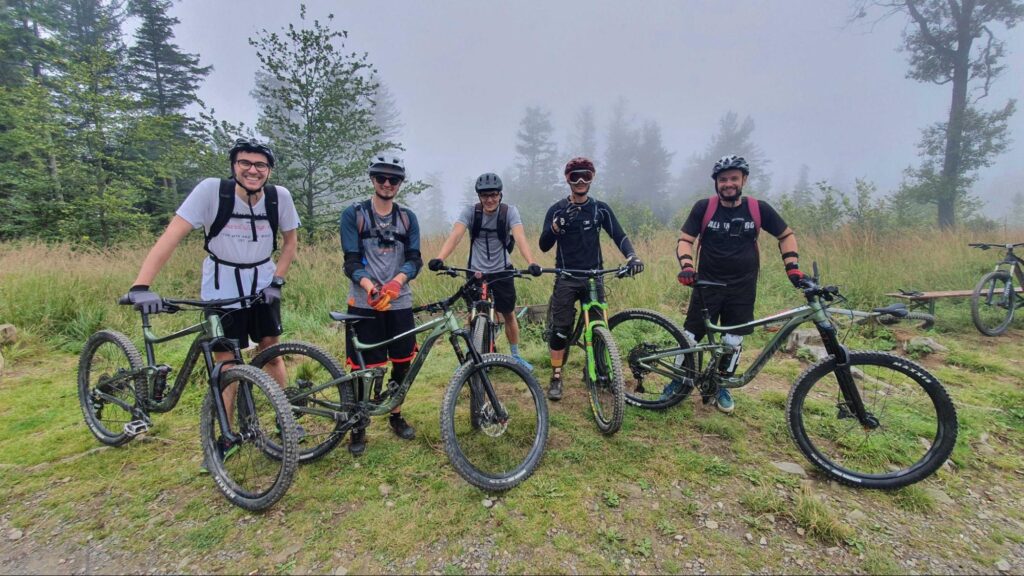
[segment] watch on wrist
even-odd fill
[[[279,288],[283,287],[286,283],[285,279],[280,276],[274,276],[270,284],[270,285],[274,287]]]

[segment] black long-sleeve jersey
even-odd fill
[[[603,268],[603,263],[600,242],[600,229],[604,229],[627,259],[635,256],[635,251],[627,235],[606,203],[589,198],[582,204],[572,204],[568,198],[564,198],[550,207],[546,214],[539,242],[540,249],[545,253],[557,244],[556,259],[556,266],[560,268],[590,270]],[[550,226],[556,217],[559,221],[560,234],[555,235]]]

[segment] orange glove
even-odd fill
[[[390,300],[394,300],[399,297],[402,285],[396,280],[391,280],[383,285],[380,290],[384,294],[390,297]]]
[[[380,290],[375,287],[368,293],[367,300],[368,304],[375,310],[379,312],[390,310],[390,303],[392,299],[387,293],[382,290]]]

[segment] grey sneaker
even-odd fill
[[[548,400],[557,401],[562,398],[562,382],[561,375],[552,375],[549,385],[547,396]]]

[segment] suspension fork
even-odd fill
[[[487,397],[499,421],[503,422],[508,419],[508,414],[497,397],[493,387],[485,370],[479,370],[479,380],[471,377],[469,382],[471,398],[481,394]],[[469,336],[463,328],[453,332],[449,339],[454,349],[461,365],[470,360],[475,365],[479,365],[482,361],[482,355],[471,345]],[[465,341],[468,354],[463,352],[459,342],[460,338]],[[471,408],[476,404],[471,401]]]
[[[849,360],[849,352],[846,347],[839,342],[835,326],[827,321],[814,321],[821,337],[826,352],[834,357],[836,362],[836,367],[834,371],[842,395],[848,408],[864,428],[873,429],[879,426],[877,418],[866,410],[859,390],[854,380]]]

